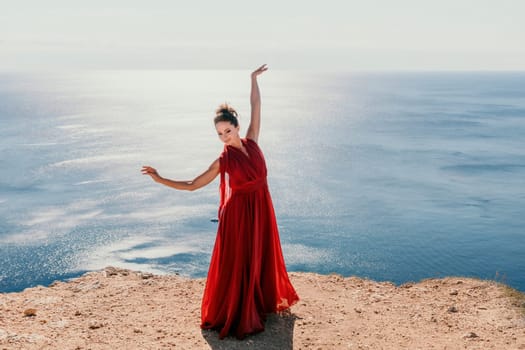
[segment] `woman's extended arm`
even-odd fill
[[[148,166],[143,166],[142,171],[142,175],[149,175],[154,181],[167,186],[180,190],[184,190],[193,191],[205,186],[215,179],[215,177],[219,174],[220,170],[220,166],[219,159],[216,159],[205,172],[198,176],[194,180],[188,181],[177,181],[164,178],[160,176],[155,168]]]
[[[260,94],[257,80],[257,76],[261,74],[269,68],[264,64],[253,72],[252,71],[251,78],[251,92],[250,96],[251,112],[251,117],[249,126],[247,130],[246,138],[249,138],[257,142],[258,140],[260,129],[261,102]]]

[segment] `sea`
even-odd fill
[[[258,77],[262,96],[262,124],[259,142],[267,160],[269,184],[278,222],[282,247],[288,270],[361,277],[398,284],[447,276],[464,276],[499,281],[525,292],[525,72],[440,72],[408,71],[336,72],[271,70]],[[206,276],[217,228],[218,180],[195,192],[177,191],[158,184],[140,173],[142,165],[154,166],[163,177],[188,181],[207,169],[223,149],[212,122],[216,106],[226,101],[238,110],[243,135],[249,122],[249,71],[237,70],[101,70],[89,71],[0,72],[0,292],[12,292],[69,279],[110,266],[163,274],[177,274],[198,278]]]

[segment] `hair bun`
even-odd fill
[[[238,115],[235,109],[226,103],[222,103],[217,109],[216,112],[216,116],[223,115],[230,115],[234,117],[238,117]]]
[[[214,120],[216,125],[218,121],[227,121],[231,123],[235,126],[238,126],[238,115],[235,109],[226,103],[222,103],[216,110],[216,116]]]

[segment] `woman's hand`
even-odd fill
[[[149,175],[154,181],[158,181],[161,178],[156,169],[150,166],[143,166],[141,171],[143,175]]]
[[[259,75],[266,71],[268,68],[266,64],[264,64],[251,73],[251,75],[252,79],[257,77]]]

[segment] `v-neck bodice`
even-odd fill
[[[263,178],[265,179],[267,175],[267,170],[263,154],[256,142],[250,139],[242,139],[241,141],[248,154],[245,154],[241,149],[231,146],[225,146],[224,150],[220,157],[221,169],[221,174],[228,174],[229,180],[229,185],[233,188],[237,188],[242,187],[243,183],[251,182],[258,179]]]
[[[242,148],[237,147],[233,146],[227,146],[227,147],[235,150],[241,153],[249,159],[251,159],[251,157],[248,148],[246,144],[248,139],[241,139],[241,142],[242,146],[246,152],[243,151]]]

